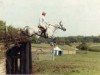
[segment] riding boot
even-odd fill
[[[41,36],[44,36],[43,31],[43,29],[41,29]]]
[[[44,31],[44,38],[46,38],[46,33]]]
[[[42,31],[41,34],[42,37],[44,35]]]
[[[46,30],[43,30],[43,35],[45,39],[46,37]]]

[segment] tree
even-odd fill
[[[0,20],[0,41],[1,41],[4,35],[5,31],[5,22],[4,22]]]
[[[83,43],[81,44],[80,45],[75,48],[77,48],[81,50],[88,50],[89,47],[88,46],[85,42],[81,42]]]

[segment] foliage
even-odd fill
[[[0,42],[2,39],[3,34],[4,36],[5,30],[4,32],[5,28],[5,22],[1,21],[0,22]]]
[[[16,35],[18,30],[18,28],[16,28],[11,25],[6,26],[6,22],[0,21],[0,41],[4,40],[2,39],[6,37],[4,36],[10,36],[11,37]],[[6,31],[7,31],[7,32],[6,33]]]
[[[90,46],[88,50],[91,51],[96,52],[100,52],[100,46],[92,46],[91,48]]]
[[[88,45],[87,44],[83,42],[83,43],[76,47],[77,48],[81,50],[87,50],[88,49]]]
[[[87,43],[91,42],[96,43],[100,43],[100,36],[70,36],[66,37],[55,37],[59,39],[56,41],[60,41],[62,40],[66,43],[64,44],[77,43],[86,42]]]
[[[32,43],[37,43],[37,38],[34,36],[32,36]]]
[[[98,36],[75,36],[61,37],[56,37],[55,41],[54,39],[55,43],[64,45],[65,44],[70,45],[71,47],[71,43],[75,43],[88,42],[86,43],[91,42],[96,43],[100,43],[100,35]],[[0,21],[0,40],[1,42],[2,38],[5,34],[5,28],[9,29],[8,30],[8,33],[13,36],[14,35],[15,35],[18,29],[19,28],[16,28],[12,25],[10,25],[6,26],[6,22],[5,22],[1,20]],[[36,39],[37,38],[33,36],[32,38],[32,42],[35,43],[51,43],[49,42],[53,40],[47,39],[42,38]]]
[[[89,52],[86,54],[81,54],[71,55],[67,55],[59,56],[55,57],[55,60],[54,61],[50,60],[49,61],[43,60],[45,61],[39,61],[33,62],[33,73],[37,74],[41,74],[46,75],[44,74],[49,75],[54,75],[58,74],[63,75],[100,75],[100,65],[99,67],[100,62],[99,58],[100,56],[100,52]]]

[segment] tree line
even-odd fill
[[[100,43],[100,35],[98,36],[75,36],[61,37],[57,37],[55,38],[55,42],[58,44],[65,44],[76,43],[87,42],[85,43],[91,42],[96,43]],[[18,28],[16,28],[12,25],[10,25],[6,26],[6,22],[5,22],[1,20],[0,21],[0,42],[5,35],[5,30],[7,26],[7,32],[9,32],[9,34],[14,35],[15,35],[16,31],[17,33]],[[48,43],[53,40],[41,38],[38,39],[33,36],[32,38],[32,42],[35,43]]]
[[[6,25],[6,22],[5,22],[1,20],[0,21],[0,41],[1,43],[3,39],[7,36],[10,36],[8,37],[15,35],[19,29],[14,27],[13,25]]]
[[[100,36],[69,36],[67,37],[57,37],[57,40],[60,41],[64,41],[66,43],[79,43],[84,42],[88,43],[91,42],[96,43],[100,43]]]

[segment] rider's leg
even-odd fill
[[[47,37],[46,36],[46,26],[44,25],[40,25],[39,27],[41,31],[41,36]]]
[[[46,29],[44,29],[43,31],[43,35],[46,39]]]
[[[46,39],[47,36],[46,35],[47,27],[45,25],[43,28],[43,35]]]
[[[45,25],[44,24],[42,28],[42,32],[43,36],[47,35],[44,33],[46,33],[46,29]]]
[[[40,35],[44,34],[43,33],[43,29],[44,30],[42,26],[43,25],[39,25],[38,27],[40,30]]]

